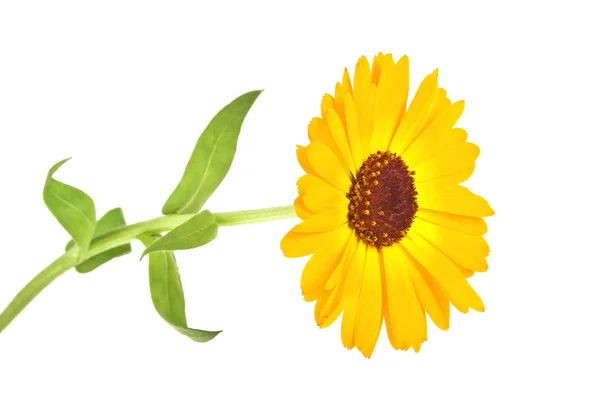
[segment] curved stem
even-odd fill
[[[184,214],[182,215],[169,215],[156,218],[116,229],[93,239],[88,251],[80,256],[78,263],[82,262],[110,249],[126,244],[136,239],[141,234],[153,233],[154,234],[168,231],[182,224],[194,216],[196,214]],[[287,206],[231,212],[213,213],[218,226],[230,226],[264,222],[292,218],[296,217],[293,205]]]
[[[41,291],[59,276],[75,266],[77,261],[77,248],[73,248],[58,258],[36,276],[17,294],[0,315],[0,333]]]
[[[88,250],[79,256],[78,264],[113,248],[130,243],[132,241],[136,240],[139,235],[150,233],[156,234],[168,231],[182,224],[194,216],[196,214],[185,214],[181,215],[172,215],[164,216],[122,227],[106,233],[93,239]]]
[[[88,250],[84,254],[79,254],[79,248],[74,246],[48,266],[29,282],[14,298],[0,315],[0,332],[45,288],[60,275],[81,263],[99,254],[119,246],[127,244],[137,239],[141,235],[150,233],[155,234],[168,231],[182,224],[194,216],[194,214],[164,216],[122,227],[104,234],[93,239]],[[279,207],[230,212],[214,213],[215,219],[220,226],[238,225],[278,220],[296,217],[293,205]]]

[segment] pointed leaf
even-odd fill
[[[156,310],[160,316],[179,332],[198,342],[208,342],[218,335],[222,331],[207,331],[195,329],[187,327],[187,321],[185,311],[185,303],[184,294],[179,272],[175,258],[174,253],[170,251],[160,251],[150,255],[149,260],[149,274],[150,288],[152,301]],[[142,242],[147,246],[154,242],[159,236],[144,235],[139,237]]]
[[[237,98],[221,110],[211,121],[199,138],[184,172],[183,177],[163,207],[162,214],[178,214],[197,213],[220,184],[228,172],[233,160],[241,127],[245,117],[256,99],[262,91],[252,91]]]
[[[90,272],[111,260],[118,257],[129,254],[132,250],[130,244],[126,244],[114,248],[97,255],[87,260],[76,266],[76,270],[80,273],[85,273]],[[94,238],[105,234],[113,230],[117,229],[126,225],[125,219],[121,208],[116,208],[109,211],[97,221],[94,234]],[[72,240],[66,245],[67,250],[74,246],[75,242]]]
[[[87,250],[94,233],[96,224],[96,214],[93,200],[84,192],[71,186],[58,181],[53,178],[54,173],[66,162],[71,158],[68,158],[57,163],[49,170],[43,192],[43,198],[47,207],[63,227],[71,236],[79,246],[81,253]]]
[[[199,247],[208,243],[216,238],[218,230],[218,226],[212,213],[207,210],[204,210],[169,232],[164,236],[158,239],[146,248],[142,255],[142,259],[147,254],[159,251],[168,251],[192,249]]]

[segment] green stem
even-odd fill
[[[226,226],[256,223],[293,218],[296,217],[294,206],[290,205],[291,206],[285,206],[261,209],[240,211],[232,212],[214,213],[217,222],[219,226]]]
[[[141,222],[116,229],[93,239],[88,250],[79,256],[78,264],[113,248],[135,241],[139,235],[151,233],[156,234],[168,231],[182,224],[195,215],[193,214],[185,214],[181,215],[172,215],[164,216]]]
[[[182,215],[169,215],[156,218],[120,228],[93,239],[88,251],[80,256],[79,263],[108,250],[128,243],[137,239],[138,235],[151,233],[154,234],[168,231],[180,225],[195,215],[193,214],[186,214]],[[213,213],[219,226],[229,226],[265,222],[269,221],[287,219],[296,217],[293,205],[279,207],[219,213]]]
[[[0,315],[0,332],[2,332],[19,313],[46,287],[59,276],[75,266],[77,259],[77,249],[73,248],[58,258],[36,276],[17,294]]]
[[[127,244],[144,234],[155,234],[169,231],[190,219],[194,214],[163,216],[116,229],[93,239],[88,250],[84,254],[79,254],[79,249],[76,245],[57,259],[30,281],[14,298],[0,315],[0,333],[5,329],[12,321],[38,294],[60,275],[81,263],[99,254],[119,246]],[[264,222],[292,218],[296,217],[293,206],[278,207],[231,212],[214,213],[215,219],[220,226],[229,226]]]

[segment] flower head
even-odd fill
[[[384,322],[390,343],[396,349],[418,351],[427,337],[426,313],[439,328],[446,330],[449,326],[449,303],[464,314],[470,309],[484,311],[483,302],[466,280],[476,272],[486,271],[489,248],[483,237],[488,228],[483,218],[494,214],[487,202],[460,184],[472,175],[479,150],[477,146],[468,142],[465,130],[454,127],[464,108],[464,101],[452,103],[438,84],[437,70],[425,77],[408,106],[409,70],[407,56],[395,61],[391,55],[381,53],[374,57],[372,67],[364,56],[359,58],[352,82],[348,70],[344,71],[342,82],[336,85],[334,97],[326,93],[321,102],[321,117],[313,118],[308,127],[309,145],[297,147],[298,160],[306,174],[297,181],[299,195],[294,202],[297,215],[303,220],[282,238],[281,247],[286,257],[311,256],[302,272],[301,287],[305,301],[315,301],[315,321],[321,328],[327,327],[341,316],[342,342],[347,349],[357,348],[367,357],[371,357]]]

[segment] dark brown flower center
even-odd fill
[[[393,245],[405,237],[412,224],[418,208],[417,199],[417,194],[413,179],[414,172],[410,171],[402,159],[394,153],[386,152],[378,152],[369,156],[367,160],[363,163],[354,179],[350,190],[347,196],[350,200],[348,218],[350,227],[354,229],[362,240],[368,244],[380,248]]]

